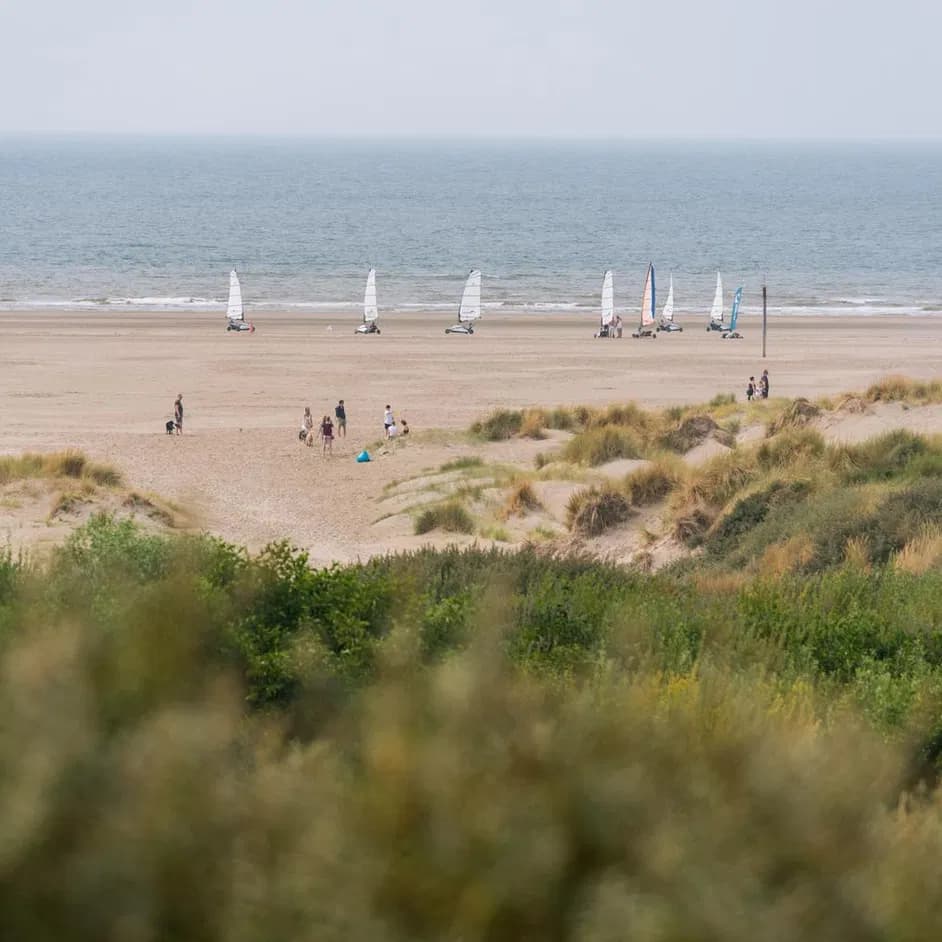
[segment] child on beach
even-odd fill
[[[390,436],[390,429],[395,423],[394,417],[389,404],[385,405],[384,420],[384,438],[388,440]]]
[[[320,430],[323,442],[323,455],[332,454],[332,445],[334,434],[333,423],[328,415],[324,415],[322,421]]]
[[[746,390],[747,401],[751,402],[754,399],[756,390],[755,385],[755,377],[750,375]]]

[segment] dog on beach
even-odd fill
[[[172,419],[166,422],[165,425],[166,435],[173,435],[176,429],[176,422]]]

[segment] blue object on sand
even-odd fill
[[[357,455],[356,460],[359,463],[364,463],[372,461],[369,454],[365,449]]]

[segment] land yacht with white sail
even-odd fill
[[[237,273],[234,268],[230,273],[230,279],[229,294],[226,314],[227,320],[227,331],[244,332],[254,332],[255,328],[253,324],[246,322],[244,314],[244,307],[240,281]]]
[[[632,333],[632,337],[637,339],[644,338],[656,339],[657,333],[655,329],[656,320],[655,311],[656,296],[655,287],[655,269],[653,263],[649,263],[643,289],[640,321],[638,329]]]
[[[472,269],[467,279],[459,306],[458,323],[444,330],[446,334],[463,334],[470,335],[474,333],[474,324],[481,316],[481,282],[482,276],[480,270]]]
[[[378,312],[376,290],[376,275],[375,268],[370,267],[365,289],[364,300],[363,323],[356,328],[356,334],[375,334],[379,335],[381,331],[378,325]]]

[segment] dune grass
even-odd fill
[[[414,533],[420,535],[428,533],[434,530],[441,530],[445,532],[471,534],[475,526],[473,518],[463,503],[453,498],[441,504],[425,508],[417,517],[414,524]]]
[[[503,519],[515,516],[524,516],[542,508],[542,505],[531,482],[523,480],[514,485],[507,496],[502,512]]]
[[[562,451],[564,460],[594,467],[617,459],[628,458],[636,459],[642,457],[644,448],[641,441],[634,429],[611,425],[603,425],[598,427],[593,427],[581,433],[567,442]]]
[[[614,486],[603,486],[590,488],[575,492],[567,503],[567,524],[572,531],[581,535],[591,537],[598,536],[610,529],[626,522],[633,516],[634,512],[625,494]]]
[[[26,480],[35,479],[53,480],[65,478],[86,481],[97,486],[110,487],[119,485],[122,479],[120,473],[111,466],[91,461],[80,451],[69,450],[51,453],[29,453],[13,456],[0,456],[0,485]]]
[[[687,478],[687,470],[681,461],[672,456],[660,456],[651,460],[649,464],[627,475],[623,483],[624,492],[630,503],[635,506],[643,506],[659,502],[664,499]]]

